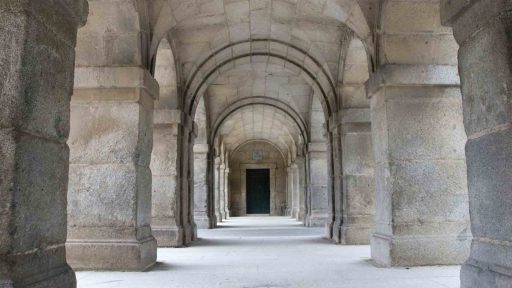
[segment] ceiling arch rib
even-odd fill
[[[245,108],[249,106],[267,106],[279,110],[287,116],[293,123],[297,128],[300,133],[301,140],[300,143],[309,143],[309,137],[308,128],[304,120],[299,113],[287,104],[281,101],[267,97],[257,96],[259,97],[253,97],[240,100],[234,103],[225,109],[217,118],[212,127],[213,127],[210,137],[212,144],[214,139],[218,136],[219,131],[225,121],[233,114],[237,111]]]
[[[195,78],[199,79],[187,91],[186,98],[186,106],[188,111],[192,116],[195,111],[195,108],[200,98],[204,93],[208,87],[221,72],[235,67],[237,61],[243,61],[243,59],[250,59],[251,63],[271,62],[284,67],[292,71],[300,72],[306,82],[313,86],[318,91],[322,98],[321,103],[326,115],[331,115],[336,106],[336,89],[327,78],[316,75],[305,67],[301,63],[281,55],[270,52],[256,52],[248,54],[243,54],[226,60],[218,65],[215,66],[204,75]]]
[[[252,63],[249,61],[237,62],[234,68],[225,71],[219,74],[209,85],[205,93],[205,97],[210,106],[210,121],[213,123],[222,111],[232,104],[242,99],[251,98],[255,96],[263,96],[287,103],[290,107],[299,113],[303,119],[308,119],[311,99],[316,91],[311,86],[304,78],[300,72],[290,70],[281,65],[267,62]],[[247,57],[245,60],[251,60]]]
[[[172,29],[177,30],[179,36],[193,30],[198,32],[189,36],[188,43],[197,42],[197,38],[208,38],[208,45],[213,49],[227,43],[232,43],[242,39],[253,38],[269,38],[282,39],[286,41],[296,41],[301,34],[313,38],[324,36],[316,32],[335,28],[341,24],[354,31],[370,50],[373,47],[371,33],[366,17],[357,0],[320,0],[316,1],[304,0],[291,1],[285,0],[258,1],[240,0],[183,1],[165,0],[154,0],[152,10],[152,23],[156,36],[161,35]]]
[[[225,118],[221,123],[217,123],[215,137],[219,139],[228,151],[232,151],[239,145],[244,142],[251,140],[267,140],[277,145],[283,152],[296,151],[298,145],[302,145],[301,131],[290,116],[273,106],[265,105],[250,104],[235,110]]]

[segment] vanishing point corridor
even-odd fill
[[[208,230],[199,230],[200,239],[187,248],[160,248],[158,252],[158,262],[151,272],[77,272],[78,288],[207,288],[336,288],[459,288],[459,266],[400,268],[383,269],[377,268],[370,263],[370,246],[338,246],[323,238],[323,228],[306,228],[300,223],[287,217],[252,216],[254,217],[234,217],[221,224],[218,229]]]

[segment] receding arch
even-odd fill
[[[257,52],[253,53],[242,54],[224,61],[217,65],[204,76],[201,79],[197,87],[192,94],[189,93],[185,94],[187,98],[185,105],[189,114],[192,115],[195,113],[195,108],[197,104],[197,98],[201,90],[205,88],[208,80],[211,80],[212,75],[224,66],[230,63],[243,58],[249,57],[262,56],[280,59],[295,66],[304,72],[320,91],[323,100],[322,105],[327,115],[331,115],[335,109],[337,100],[335,95],[337,95],[335,87],[330,85],[327,89],[330,93],[327,92],[325,87],[314,74],[314,73],[304,67],[299,63],[284,56],[270,52]]]
[[[291,118],[301,133],[301,137],[304,142],[302,143],[308,143],[309,139],[309,135],[306,124],[298,112],[297,112],[287,104],[281,101],[269,97],[259,96],[254,96],[256,97],[246,98],[238,101],[227,107],[221,114],[216,121],[212,126],[211,133],[209,138],[211,143],[215,142],[213,141],[218,135],[219,130],[224,122],[234,113],[239,110],[246,107],[254,105],[255,106],[267,106],[272,107],[281,111]]]

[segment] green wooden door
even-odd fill
[[[246,169],[246,200],[247,214],[270,214],[270,169]]]

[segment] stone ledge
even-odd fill
[[[137,88],[145,90],[154,100],[158,100],[159,90],[159,84],[151,75],[148,70],[138,67],[76,67],[74,80],[75,86],[75,90],[86,89],[108,89]],[[103,100],[102,97],[97,97],[93,100],[99,101]],[[107,97],[105,101],[114,100]]]
[[[445,65],[400,65],[389,64],[385,65],[382,65],[370,78],[365,84],[367,95],[370,98],[380,90],[385,87],[416,86],[460,86],[460,79],[457,66]]]
[[[308,143],[308,152],[326,152],[327,150],[327,144],[323,142],[310,142],[312,143]]]
[[[195,135],[197,135],[198,127],[197,125],[189,115],[180,110],[176,109],[155,109],[154,112],[154,116],[153,125],[180,125],[184,127],[189,131],[194,132]]]

